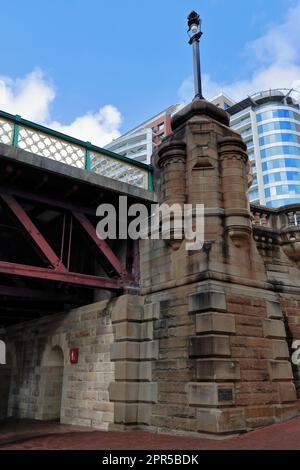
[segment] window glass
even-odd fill
[[[275,109],[277,110],[268,111],[261,113],[257,115],[257,121],[259,122],[275,118],[289,118],[297,120],[300,120],[300,115],[290,110],[280,109]]]
[[[274,186],[270,188],[266,188],[265,191],[265,196],[267,197],[278,196],[287,194],[288,195],[300,195],[300,185],[283,185],[279,186]]]
[[[277,208],[286,205],[291,204],[300,203],[300,197],[298,198],[294,198],[284,199],[272,201],[267,202],[267,206],[270,207]]]
[[[257,190],[253,190],[255,191],[249,191],[249,200],[251,201],[255,201],[253,200],[259,199],[259,195]]]
[[[264,171],[270,170],[274,169],[287,167],[292,168],[292,167],[296,168],[300,168],[300,160],[290,158],[282,159],[284,158],[280,158],[268,162],[264,162],[262,165],[263,172]]]
[[[276,121],[274,122],[273,122],[258,126],[258,130],[259,134],[265,133],[268,132],[275,130],[298,130],[299,126],[298,126],[294,123],[287,121]]]
[[[289,155],[287,154],[296,155],[300,155],[300,149],[299,147],[291,146],[275,146],[277,147],[272,147],[267,149],[261,150],[261,158],[263,159],[268,157],[284,155]]]
[[[300,183],[300,172],[294,171],[290,171],[286,172],[284,171],[280,171],[282,172],[278,172],[267,175],[264,176],[264,184],[268,184],[280,181],[299,181]]]
[[[293,134],[285,134],[279,133],[281,134],[274,134],[263,137],[262,136],[259,140],[260,145],[267,145],[272,143],[281,142],[300,142],[300,138],[297,135]]]

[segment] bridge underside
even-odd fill
[[[97,223],[96,210],[99,204],[109,203],[117,207],[119,195],[128,196],[128,204],[139,202],[149,204],[154,201],[151,193],[129,185],[81,170],[19,150],[0,144],[0,326],[37,317],[90,303],[99,298],[99,290],[110,291],[116,294],[138,288],[138,246],[130,240],[120,240],[106,241],[97,238],[95,228]]]

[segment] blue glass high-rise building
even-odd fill
[[[295,90],[276,89],[258,93],[232,106],[227,110],[231,116],[231,127],[241,134],[247,146],[253,174],[253,182],[249,192],[250,202],[255,202],[274,208],[289,204],[300,203],[300,109]]]

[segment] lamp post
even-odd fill
[[[204,99],[202,92],[201,70],[200,59],[200,50],[199,45],[200,39],[202,35],[201,27],[202,21],[200,17],[197,12],[193,11],[188,15],[188,33],[190,37],[189,44],[193,46],[193,54],[194,74],[195,96],[193,100]]]

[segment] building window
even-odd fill
[[[268,162],[263,162],[262,167],[263,171],[265,171],[280,168],[300,168],[300,160],[296,159],[286,158],[288,159],[280,158],[278,159],[272,160]]]
[[[300,126],[292,122],[286,121],[275,121],[262,125],[258,126],[258,130],[259,134],[261,134],[269,132],[275,130],[295,130],[300,133]]]
[[[274,186],[270,188],[265,189],[265,194],[266,198],[271,197],[283,195],[300,195],[300,185],[282,185],[280,186]]]
[[[249,127],[247,128],[243,131],[241,132],[241,136],[243,137],[249,135],[249,133],[252,133],[252,129],[253,128]]]
[[[291,204],[295,204],[300,203],[300,197],[298,198],[283,199],[272,201],[267,202],[267,206],[270,207],[277,208],[286,205]]]
[[[297,114],[289,110],[281,109],[275,109],[277,110],[268,111],[261,113],[257,115],[257,121],[259,122],[275,118],[289,118],[293,119],[300,120],[300,115]]]
[[[281,181],[296,181],[300,182],[300,172],[294,171],[290,171],[286,172],[285,171],[281,172],[278,172],[267,175],[264,176],[264,183],[267,184],[273,183]]]
[[[279,142],[295,142],[299,143],[300,141],[300,137],[294,134],[286,134],[281,133],[277,134],[274,134],[259,138],[259,142],[261,146]]]
[[[259,199],[259,197],[258,190],[251,190],[253,191],[249,191],[249,198],[250,202],[252,202],[257,199]]]
[[[275,146],[277,147],[272,147],[267,149],[261,150],[261,158],[264,159],[270,157],[290,154],[291,155],[300,155],[300,147],[292,146]]]

